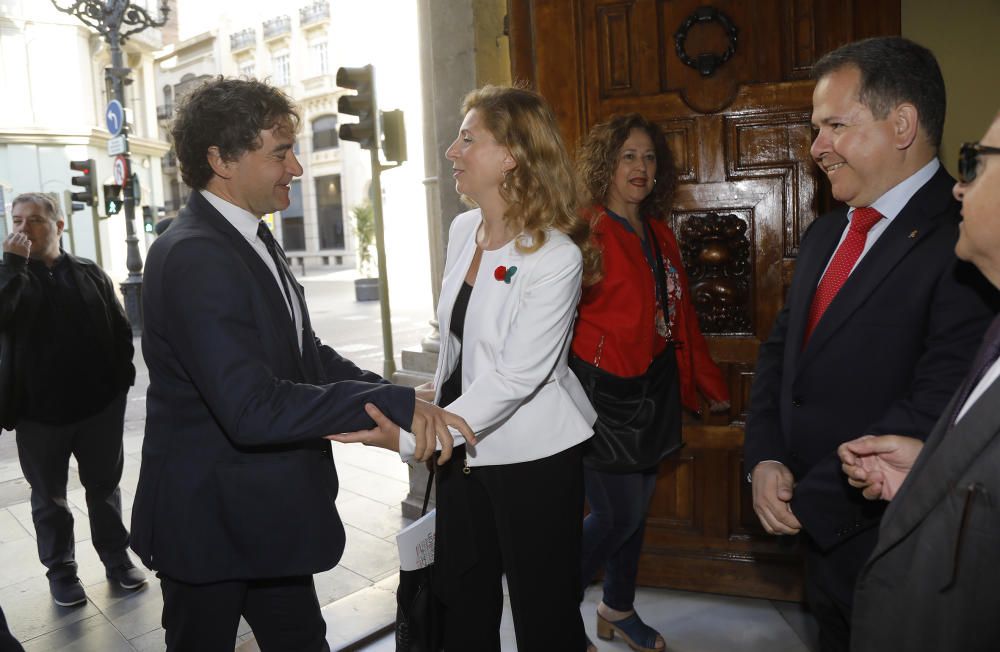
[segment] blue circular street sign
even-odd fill
[[[118,135],[121,131],[124,125],[124,108],[118,100],[114,99],[108,103],[105,115],[106,126],[109,132],[112,136]]]

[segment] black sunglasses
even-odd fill
[[[980,145],[979,143],[965,143],[961,146],[958,167],[959,177],[961,182],[967,184],[972,182],[977,176],[979,162],[978,160],[981,155],[1000,154],[1000,148]]]

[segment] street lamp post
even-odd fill
[[[111,66],[105,69],[105,79],[113,98],[125,107],[124,87],[133,81],[129,78],[130,68],[125,66],[121,46],[131,35],[152,27],[160,27],[165,24],[169,13],[168,0],[160,0],[160,20],[154,20],[145,9],[126,0],[75,0],[67,6],[61,6],[59,0],[50,0],[57,10],[75,16],[85,24],[96,29],[109,45],[111,57]],[[129,273],[127,278],[121,285],[126,312],[135,335],[141,334],[143,325],[142,312],[142,261],[135,229],[135,198],[127,140],[130,125],[124,124],[121,131],[125,138],[124,156],[126,175],[123,187],[127,253],[126,264]]]

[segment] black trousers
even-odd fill
[[[499,629],[503,606],[501,576],[506,575],[518,651],[584,650],[585,636],[579,605],[583,491],[581,451],[578,446],[552,456],[531,462],[473,468],[469,474],[463,473],[464,447],[438,472],[435,590],[445,606],[445,650],[449,652],[495,652],[500,650]]]
[[[820,652],[849,652],[854,588],[862,567],[871,554],[877,541],[878,527],[873,527],[845,541],[830,551],[822,552],[808,536],[804,536],[806,565],[805,588],[806,601],[819,626]]]
[[[321,613],[312,576],[306,576],[244,581],[230,581],[207,584],[190,584],[174,580],[160,573],[159,577],[163,598],[162,620],[168,652],[208,652],[231,651],[234,647],[241,614],[247,620],[262,652],[330,652],[325,637],[326,625]]]
[[[120,491],[118,485],[123,471],[123,424],[127,393],[123,392],[99,413],[73,424],[54,426],[23,419],[16,426],[16,439],[20,464],[25,477],[31,488],[31,505],[40,561],[48,568],[47,576],[51,579],[75,576],[77,571],[72,514],[66,499],[69,461],[71,453],[77,459],[80,479],[85,491],[93,544],[102,562],[109,568],[127,560],[129,534],[122,521]]]

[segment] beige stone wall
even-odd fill
[[[962,142],[979,140],[1000,107],[1000,0],[953,0],[949,2],[938,0],[902,0],[902,34],[930,48],[938,58],[946,83],[948,98],[948,107],[941,156],[943,162],[952,175],[956,174],[958,148]]]
[[[511,84],[511,73],[509,39],[504,33],[504,18],[507,12],[507,0],[473,0],[473,6],[475,30],[475,48],[477,85],[481,86],[486,84],[507,85]]]

